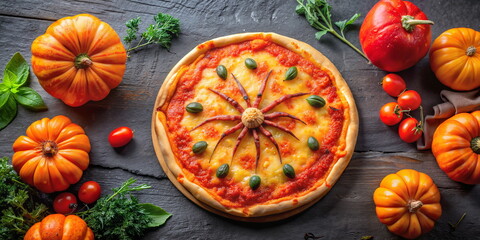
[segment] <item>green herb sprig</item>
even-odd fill
[[[149,185],[143,184],[136,186],[130,186],[137,181],[132,178],[122,184],[121,187],[113,189],[113,194],[100,198],[95,205],[95,206],[85,211],[76,214],[80,216],[85,220],[90,228],[92,228],[97,239],[118,240],[124,240],[137,239],[145,234],[147,229],[163,225],[171,215],[171,214],[159,207],[149,203],[139,203],[137,198],[129,194],[134,191],[138,191],[151,188]]]
[[[141,22],[141,18],[139,17],[128,20],[126,23],[127,30],[126,31],[127,35],[123,39],[127,46],[127,52],[130,52],[136,49],[146,46],[150,44],[158,44],[162,47],[169,49],[171,45],[172,39],[178,35],[180,31],[180,21],[168,14],[158,13],[154,18],[155,23],[148,26],[144,32],[140,34],[140,39],[135,46],[131,47],[131,44],[138,38],[139,26]]]
[[[342,41],[349,46],[366,59],[369,60],[366,56],[361,50],[354,46],[351,42],[346,39],[344,33],[348,26],[352,25],[360,16],[360,14],[356,13],[350,18],[346,20],[338,21],[334,23],[339,29],[340,33],[335,30],[332,23],[331,12],[331,7],[326,0],[297,0],[298,4],[296,8],[296,12],[297,14],[305,16],[310,25],[319,31],[315,34],[315,38],[319,41],[323,35],[330,33]]]
[[[13,240],[22,239],[28,229],[35,223],[40,221],[49,214],[48,209],[44,204],[35,201],[34,197],[37,192],[27,184],[23,183],[12,167],[8,162],[8,158],[0,158],[0,197],[0,239],[5,240]]]
[[[29,87],[27,87],[30,68],[28,64],[20,53],[16,52],[7,64],[3,73],[3,79],[0,85],[0,130],[6,127],[14,119],[17,114],[17,103],[31,110],[46,110],[47,108],[41,97],[36,91]]]

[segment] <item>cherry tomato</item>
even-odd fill
[[[421,128],[417,125],[419,125],[418,122],[415,118],[410,117],[405,119],[400,123],[399,128],[399,130],[398,128],[400,138],[405,142],[410,143],[412,143],[418,140],[421,136],[423,132]]]
[[[78,192],[78,198],[83,202],[87,204],[89,204],[93,203],[98,200],[101,194],[101,188],[99,184],[97,182],[93,181],[89,181],[87,182],[83,183]]]
[[[396,74],[391,73],[382,78],[382,86],[384,91],[388,94],[393,97],[398,97],[406,88],[406,84],[402,77]]]
[[[78,205],[77,206],[77,201],[76,197],[72,193],[66,192],[65,192],[56,196],[53,203],[53,207],[55,212],[63,214],[68,214],[74,212]]]
[[[402,109],[409,110],[416,110],[421,104],[422,100],[420,96],[417,91],[412,90],[408,90],[399,95],[397,101],[399,105]]]
[[[395,102],[390,102],[381,107],[380,112],[380,120],[385,124],[390,126],[394,125],[398,123],[402,120],[403,116],[403,113],[401,107]]]
[[[109,142],[112,147],[120,147],[124,146],[130,142],[133,137],[133,130],[127,127],[120,127],[116,129],[115,129],[110,133],[108,138]]]

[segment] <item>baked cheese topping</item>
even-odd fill
[[[264,48],[258,48],[258,41],[254,40],[236,45],[210,50],[184,69],[178,76],[177,89],[173,96],[166,112],[170,140],[180,153],[177,155],[186,177],[200,185],[221,199],[226,199],[229,205],[249,205],[256,201],[267,201],[293,194],[301,195],[310,188],[322,183],[321,179],[338,157],[334,154],[343,150],[345,143],[338,143],[343,127],[344,111],[349,107],[339,95],[336,88],[327,71],[294,53],[273,43],[265,42]],[[232,153],[241,129],[225,137],[214,151],[215,146],[224,132],[238,124],[241,120],[232,121],[218,120],[210,122],[196,129],[192,129],[208,118],[220,115],[241,116],[241,113],[224,99],[214,93],[210,89],[220,92],[234,99],[246,110],[247,106],[231,74],[242,84],[252,103],[256,100],[261,84],[270,70],[271,73],[259,107],[260,110],[286,94],[309,93],[306,95],[293,98],[281,103],[265,114],[276,112],[285,112],[297,117],[307,124],[285,117],[276,118],[272,121],[290,130],[299,140],[285,132],[274,127],[263,125],[273,136],[280,148],[282,163],[276,148],[269,139],[260,133],[260,160],[256,162],[257,153],[252,134],[248,132],[232,158]],[[313,94],[323,97],[327,103],[323,108],[311,107],[305,99]],[[207,141],[208,148],[201,154],[194,154],[190,148],[198,141]],[[249,178],[257,174],[261,179],[261,188],[255,193],[249,186]],[[229,164],[230,170],[227,177],[220,179],[215,176],[216,170],[224,163]],[[199,113],[190,113],[185,111],[186,104],[197,102],[203,105],[203,111]],[[290,164],[295,170],[296,178],[290,179],[282,171],[283,164]],[[293,80],[285,81],[286,72],[290,66],[297,66],[298,74]],[[311,150],[306,142],[309,137],[315,137],[320,144],[320,149],[316,151]],[[221,79],[215,70],[218,65],[224,65],[229,73],[226,80]],[[244,66],[247,58],[255,59],[258,67],[252,70]],[[236,185],[236,195],[223,188],[228,185]],[[269,194],[259,199],[259,194]]]

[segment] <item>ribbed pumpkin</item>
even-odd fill
[[[403,169],[394,174],[387,175],[380,183],[380,187],[376,189],[373,196],[376,207],[377,216],[382,223],[386,224],[389,230],[393,233],[408,239],[416,238],[425,233],[433,229],[435,222],[441,215],[442,211],[440,203],[440,194],[438,189],[431,178],[426,174],[410,169]]]
[[[89,14],[82,14],[74,16],[62,18],[50,25],[44,34],[35,39],[31,46],[32,56],[32,68],[34,73],[38,78],[41,85],[51,96],[61,99],[66,104],[72,106],[80,106],[91,100],[97,101],[105,98],[112,89],[118,86],[122,79],[126,66],[127,55],[124,47],[116,31],[106,23]]]
[[[36,121],[29,126],[26,131],[26,136],[21,136],[17,138],[13,145],[14,154],[12,158],[12,164],[14,168],[19,174],[22,180],[43,192],[47,193],[66,190],[70,185],[79,181],[82,176],[83,171],[87,169],[89,162],[89,152],[91,148],[89,140],[82,128],[76,124],[72,123],[69,118],[60,115],[50,119],[46,118]]]
[[[431,68],[440,82],[449,87],[455,90],[466,91],[480,87],[480,32],[474,30],[469,28],[454,28],[446,31],[436,38],[432,45],[430,52],[430,62]]]
[[[51,214],[44,218],[42,221],[35,224],[28,230],[23,240],[94,240],[94,234],[92,230],[88,227],[84,220],[77,216],[71,215],[65,216],[61,214]]]
[[[444,121],[435,131],[432,143],[432,151],[436,159],[439,166],[452,180],[468,184],[480,184],[480,178],[480,111],[476,111],[472,113],[460,113]]]

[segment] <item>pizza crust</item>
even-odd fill
[[[194,202],[211,211],[219,210],[233,216],[245,217],[250,219],[258,217],[267,216],[289,211],[291,212],[295,209],[304,209],[313,204],[323,197],[335,183],[341,175],[348,164],[353,154],[358,132],[358,115],[354,99],[347,84],[335,66],[321,53],[306,43],[273,33],[243,33],[217,38],[200,44],[179,61],[167,76],[158,94],[152,118],[152,137],[156,153],[162,167],[170,178],[181,183],[184,189],[175,184],[186,195],[185,189],[200,203],[189,197]],[[302,196],[287,200],[276,199],[266,204],[260,204],[245,209],[227,208],[213,198],[201,187],[190,181],[183,176],[182,170],[177,163],[165,129],[166,117],[163,112],[156,110],[166,107],[167,100],[173,95],[178,81],[177,73],[192,63],[208,50],[219,47],[254,39],[264,39],[273,42],[290,50],[305,58],[313,60],[324,68],[328,69],[334,77],[336,86],[348,103],[348,111],[345,111],[345,119],[342,132],[346,130],[346,139],[345,156],[339,158],[328,173],[325,182],[314,190]],[[209,206],[202,206],[202,202]]]

